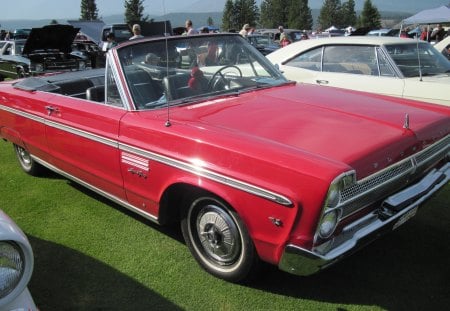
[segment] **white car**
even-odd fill
[[[0,210],[0,310],[38,310],[32,298],[27,286],[32,274],[34,262],[32,249],[28,240],[22,231],[4,212]]]
[[[450,60],[450,36],[448,36],[442,40],[434,45],[434,47],[446,57]]]
[[[431,45],[427,42],[395,37],[349,36],[351,37],[336,37],[302,41],[293,43],[266,56],[272,63],[276,64],[287,78],[298,82],[324,85],[413,99],[450,106],[450,62]]]

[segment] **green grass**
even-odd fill
[[[19,169],[11,144],[0,142],[0,208],[12,217],[27,235],[34,250],[35,268],[29,287],[36,303],[42,311],[55,310],[444,310],[450,303],[450,184],[429,201],[411,221],[350,257],[327,270],[309,277],[298,277],[283,272],[272,266],[265,267],[260,278],[255,282],[247,286],[228,283],[213,277],[199,267],[184,244],[178,228],[163,228],[153,224],[55,174],[38,178],[28,176]]]

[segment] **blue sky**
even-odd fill
[[[0,0],[1,9],[0,24],[2,20],[21,19],[51,19],[74,18],[79,18],[80,14],[80,0]],[[180,2],[183,7],[195,2],[195,0],[146,0],[144,2],[145,14],[163,14],[164,8],[169,11],[176,8],[180,9]],[[99,11],[99,16],[107,16],[113,14],[119,14],[124,12],[124,0],[96,0],[97,7]]]
[[[75,19],[80,17],[80,6],[81,0],[0,0],[1,11],[0,18],[0,25],[4,20],[21,19],[31,19],[35,20],[46,19]],[[213,8],[224,6],[225,0],[144,0],[144,14],[155,15],[163,15],[164,13],[179,12],[194,12],[201,11],[206,12]],[[372,0],[372,3],[380,10],[395,10],[415,13],[423,9],[436,7],[448,4],[450,0]],[[96,0],[96,2],[100,17],[115,14],[124,14],[124,0]],[[323,0],[309,0],[309,6],[312,8],[320,8],[323,4]],[[355,0],[356,5],[356,9],[361,9],[365,0]],[[257,4],[260,4],[262,0],[256,0]],[[348,0],[341,0],[342,3]]]

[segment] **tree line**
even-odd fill
[[[259,9],[255,0],[227,0],[224,9],[221,28],[225,30],[234,29],[239,29],[245,24],[249,24],[256,27],[263,28],[275,28],[281,25],[286,28],[302,29],[309,30],[313,29],[314,22],[308,0],[263,0]],[[321,9],[317,21],[318,28],[325,29],[331,26],[335,26],[339,28],[350,26],[358,27],[381,28],[381,16],[377,8],[372,4],[371,0],[365,0],[362,12],[358,17],[355,10],[355,0],[348,0],[343,2],[340,0],[325,0]]]
[[[314,22],[308,0],[263,0],[260,7],[256,4],[256,0],[227,0],[224,6],[221,24],[221,29],[226,31],[231,30],[238,30],[245,24],[249,24],[254,27],[261,28],[275,28],[281,25],[286,28],[302,29],[309,30],[313,29]],[[381,16],[377,8],[373,5],[371,0],[365,0],[363,8],[359,16],[355,13],[355,0],[348,0],[343,2],[340,0],[324,0],[324,2],[317,19],[317,24],[320,29],[325,29],[331,26],[335,26],[339,28],[350,26],[376,28],[381,28]],[[144,0],[124,0],[125,20],[126,23],[140,21],[144,22],[149,20],[149,15],[144,16]],[[80,19],[87,20],[99,20],[96,0],[81,0],[81,14]],[[213,25],[212,19],[208,19],[208,25]]]
[[[124,14],[126,23],[137,22],[141,21],[142,22],[150,21],[148,15],[144,16],[144,0],[124,0]],[[98,11],[97,5],[95,0],[81,0],[81,13],[80,20],[99,20]]]

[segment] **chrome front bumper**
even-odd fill
[[[284,271],[294,274],[301,275],[309,275],[327,267],[366,245],[375,240],[382,235],[395,229],[414,216],[419,206],[441,188],[447,184],[450,179],[450,162],[439,169],[435,169],[428,174],[417,183],[387,198],[382,204],[380,208],[357,221],[346,226],[339,235],[319,248],[312,250],[304,249],[292,244],[288,244],[285,248],[279,263],[279,268]]]

